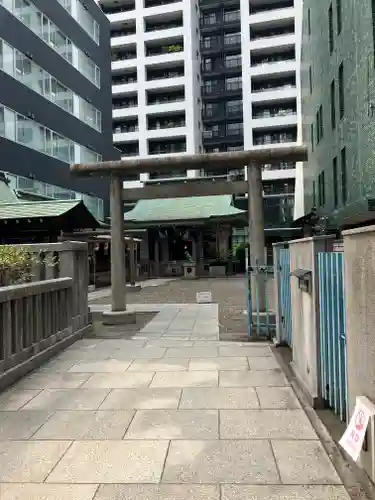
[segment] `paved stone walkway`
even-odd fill
[[[81,340],[0,396],[0,500],[345,500],[349,499],[334,468],[267,344],[253,345],[218,341],[217,305],[183,305],[160,306],[160,313],[134,338],[127,340]]]

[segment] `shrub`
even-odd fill
[[[30,252],[26,249],[20,246],[0,245],[0,286],[4,286],[26,282],[30,281],[32,277],[32,267],[34,263],[37,263],[37,259],[35,255]]]

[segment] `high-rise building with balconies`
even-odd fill
[[[99,0],[99,4],[110,20],[112,37],[113,140],[123,157],[177,155],[205,152],[235,151],[249,148],[298,143],[300,136],[299,46],[300,0]],[[293,191],[296,177],[296,164],[281,163],[277,165],[265,165],[263,174],[265,193],[288,194],[288,213],[293,212],[291,190]],[[167,175],[155,172],[128,180],[129,186]],[[202,172],[170,172],[168,176],[197,176]],[[225,173],[212,170],[205,175],[216,176]]]

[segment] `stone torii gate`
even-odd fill
[[[76,164],[71,166],[71,173],[75,176],[84,177],[93,176],[110,176],[111,253],[111,275],[112,309],[103,315],[103,322],[107,324],[128,323],[135,322],[135,315],[126,310],[125,254],[124,249],[124,212],[123,205],[128,190],[123,190],[123,178],[134,174],[169,171],[179,169],[204,171],[213,169],[227,171],[228,168],[235,170],[247,167],[247,183],[240,182],[235,186],[231,181],[221,180],[207,182],[204,178],[199,179],[194,190],[194,182],[180,183],[166,189],[163,185],[152,187],[152,196],[167,198],[232,194],[248,192],[250,261],[251,266],[265,266],[265,255],[264,212],[262,190],[262,176],[261,165],[266,164],[277,164],[281,162],[298,162],[307,160],[307,148],[303,146],[288,146],[278,145],[274,147],[232,152],[186,155],[153,158],[125,159],[118,161],[101,162],[93,164]],[[142,199],[142,190],[146,189],[145,198],[150,196],[149,188],[135,188],[133,198]],[[264,294],[261,290],[259,294],[264,299],[259,302],[260,309],[264,308],[265,292],[265,284],[261,278],[257,284],[259,290],[264,284]]]

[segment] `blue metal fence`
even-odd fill
[[[256,338],[260,338],[271,339],[276,327],[274,314],[271,310],[269,293],[269,278],[273,277],[274,269],[272,266],[254,266],[246,270],[246,275],[248,295],[248,334],[249,340],[253,340]],[[261,310],[260,306],[261,300],[260,294],[265,292],[265,310]],[[257,286],[260,282],[256,279],[259,274],[261,279],[265,281],[265,288]],[[252,278],[255,278],[253,281],[253,286],[251,286]]]
[[[323,252],[318,254],[320,325],[320,385],[323,399],[340,417],[345,422],[347,414],[347,362],[346,339],[345,302],[344,277],[344,254],[340,252]]]
[[[280,341],[292,347],[292,315],[291,292],[291,281],[290,274],[291,270],[290,263],[290,252],[289,248],[279,248],[277,252],[278,260],[279,284],[279,294],[281,322],[281,336]]]

